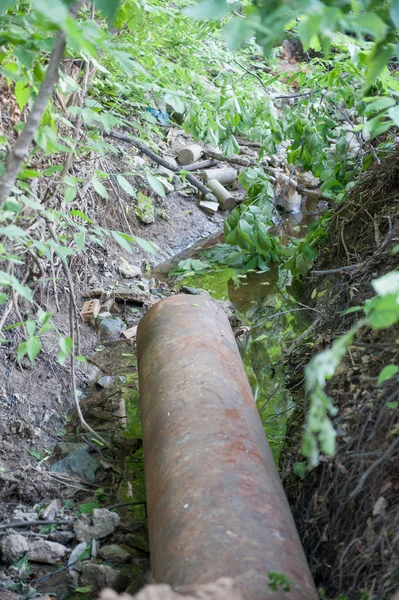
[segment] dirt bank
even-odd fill
[[[320,250],[320,258],[313,269],[319,273],[307,279],[308,301],[318,312],[306,334],[295,342],[286,362],[290,375],[289,387],[296,391],[297,407],[288,429],[285,447],[281,457],[281,467],[283,480],[316,583],[325,589],[329,598],[343,594],[351,599],[363,598],[390,599],[399,586],[398,556],[399,552],[399,460],[397,396],[397,379],[393,378],[380,386],[377,381],[381,369],[388,364],[395,364],[398,359],[398,327],[373,331],[368,326],[360,329],[326,391],[339,411],[332,422],[338,433],[336,457],[329,459],[324,457],[317,468],[300,478],[293,471],[300,459],[300,438],[307,404],[302,385],[304,368],[316,352],[331,345],[332,341],[348,330],[359,317],[359,313],[344,314],[347,309],[360,305],[374,294],[369,282],[397,267],[397,256],[391,252],[398,242],[399,226],[396,192],[399,184],[398,154],[395,153],[367,172],[352,190],[344,203],[333,214],[328,238]]]

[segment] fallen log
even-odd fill
[[[204,176],[208,181],[212,179],[217,181],[223,185],[227,185],[235,182],[237,178],[237,172],[234,168],[228,167],[223,168],[215,169],[204,170]]]
[[[219,160],[209,159],[207,160],[199,161],[194,163],[190,165],[184,166],[184,171],[192,171],[204,169],[218,165]]]
[[[221,206],[222,210],[232,210],[236,205],[236,201],[234,197],[217,179],[212,179],[208,181],[208,186],[219,201]]]
[[[201,157],[203,152],[203,148],[197,144],[191,144],[181,149],[178,154],[178,162],[182,165],[189,165],[198,161]]]

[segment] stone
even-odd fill
[[[63,458],[76,451],[81,450],[86,451],[88,447],[86,443],[77,443],[61,442],[56,445],[55,452],[59,457]]]
[[[61,512],[63,505],[62,501],[59,499],[53,499],[44,510],[41,516],[43,520],[54,520],[57,515]]]
[[[133,164],[136,166],[137,166],[141,167],[146,165],[146,160],[143,158],[139,156],[134,156],[132,159]]]
[[[114,388],[119,387],[123,384],[126,383],[126,377],[122,376],[109,376],[107,375],[102,377],[97,380],[96,384],[102,388],[108,390]],[[122,335],[126,333],[126,331],[125,330],[122,334]]]
[[[91,542],[91,540],[103,538],[113,533],[117,527],[120,521],[119,515],[106,509],[94,509],[92,518],[93,524],[91,525],[85,521],[79,519],[74,525],[75,535],[79,541]]]
[[[218,211],[219,207],[219,203],[215,202],[207,201],[200,201],[199,206],[206,212],[213,215]]]
[[[210,297],[210,293],[206,290],[199,288],[195,288],[187,286],[181,286],[180,291],[182,293],[193,295],[199,295],[203,296]]]
[[[131,265],[126,262],[123,262],[119,264],[118,269],[119,272],[124,278],[129,279],[133,278],[138,277],[141,275],[141,268],[135,265]]]
[[[73,532],[69,531],[54,531],[49,534],[49,540],[57,542],[61,544],[67,544],[72,540],[73,540],[75,536]]]
[[[29,544],[29,550],[28,552],[30,561],[47,564],[56,564],[64,557],[68,550],[65,546],[56,542],[52,542],[47,540],[42,539],[34,541]]]
[[[131,554],[126,550],[120,546],[116,544],[106,545],[101,547],[99,551],[100,557],[106,561],[112,562],[123,563],[129,562],[131,559]]]
[[[148,536],[146,532],[140,531],[135,532],[126,534],[125,539],[126,544],[131,547],[146,551],[147,552],[149,551],[149,547]]]
[[[129,580],[127,576],[119,571],[107,565],[99,564],[87,564],[82,574],[80,583],[81,587],[92,586],[97,590],[101,590],[104,588],[110,588],[118,592],[123,591],[127,587]]]
[[[25,537],[19,534],[12,534],[6,536],[1,539],[0,546],[2,561],[7,564],[11,564],[18,560],[22,556],[28,552],[29,548],[28,543]]]
[[[35,597],[35,600],[54,600],[54,596],[47,595],[43,595],[45,596]]]
[[[297,178],[298,182],[308,189],[315,189],[320,186],[320,182],[319,178],[315,177],[311,172],[304,172],[302,173],[298,173]]]
[[[38,512],[34,511],[27,512],[19,509],[15,509],[13,512],[12,519],[14,521],[34,521],[38,520]]]
[[[165,190],[166,195],[175,191],[174,185],[173,185],[166,179],[161,177],[160,179]]]
[[[100,465],[99,461],[84,450],[79,450],[72,453],[54,464],[50,468],[50,472],[66,473],[80,478],[91,483],[94,483],[96,479],[96,473]]]
[[[105,316],[99,315],[96,319],[96,325],[98,329],[100,335],[106,337],[115,339],[120,337],[120,332],[126,329],[126,325],[120,317],[109,315],[111,316]]]
[[[293,212],[299,212],[301,211],[302,203],[302,197],[296,190],[288,199],[288,197],[284,200],[282,204],[284,208],[288,211]]]

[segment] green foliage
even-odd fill
[[[399,323],[399,271],[393,271],[371,282],[377,295],[366,301],[363,307],[365,316],[354,324],[348,332],[335,340],[330,348],[316,354],[305,369],[306,381],[306,388],[310,402],[302,446],[302,452],[307,457],[309,465],[313,467],[318,465],[321,452],[327,456],[334,456],[336,433],[332,424],[330,417],[336,415],[337,411],[333,404],[332,400],[325,392],[326,385],[333,377],[339,364],[345,355],[359,329],[366,325],[375,330],[388,328]],[[378,378],[377,385],[381,385],[396,375],[399,369],[396,365],[390,364],[383,368]],[[396,404],[388,408],[396,408]]]
[[[271,591],[277,592],[281,590],[281,591],[286,592],[290,592],[292,584],[291,580],[288,577],[281,573],[275,572],[269,572],[268,575],[269,580],[268,584]]]

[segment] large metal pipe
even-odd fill
[[[225,576],[235,580],[246,600],[314,600],[318,598],[297,532],[261,422],[229,322],[219,304],[212,299],[200,296],[177,295],[159,302],[149,310],[139,325],[137,343],[150,548],[152,574],[157,583],[168,583],[175,587],[210,582]],[[268,575],[271,571],[283,574],[292,582],[290,593],[272,591]]]

